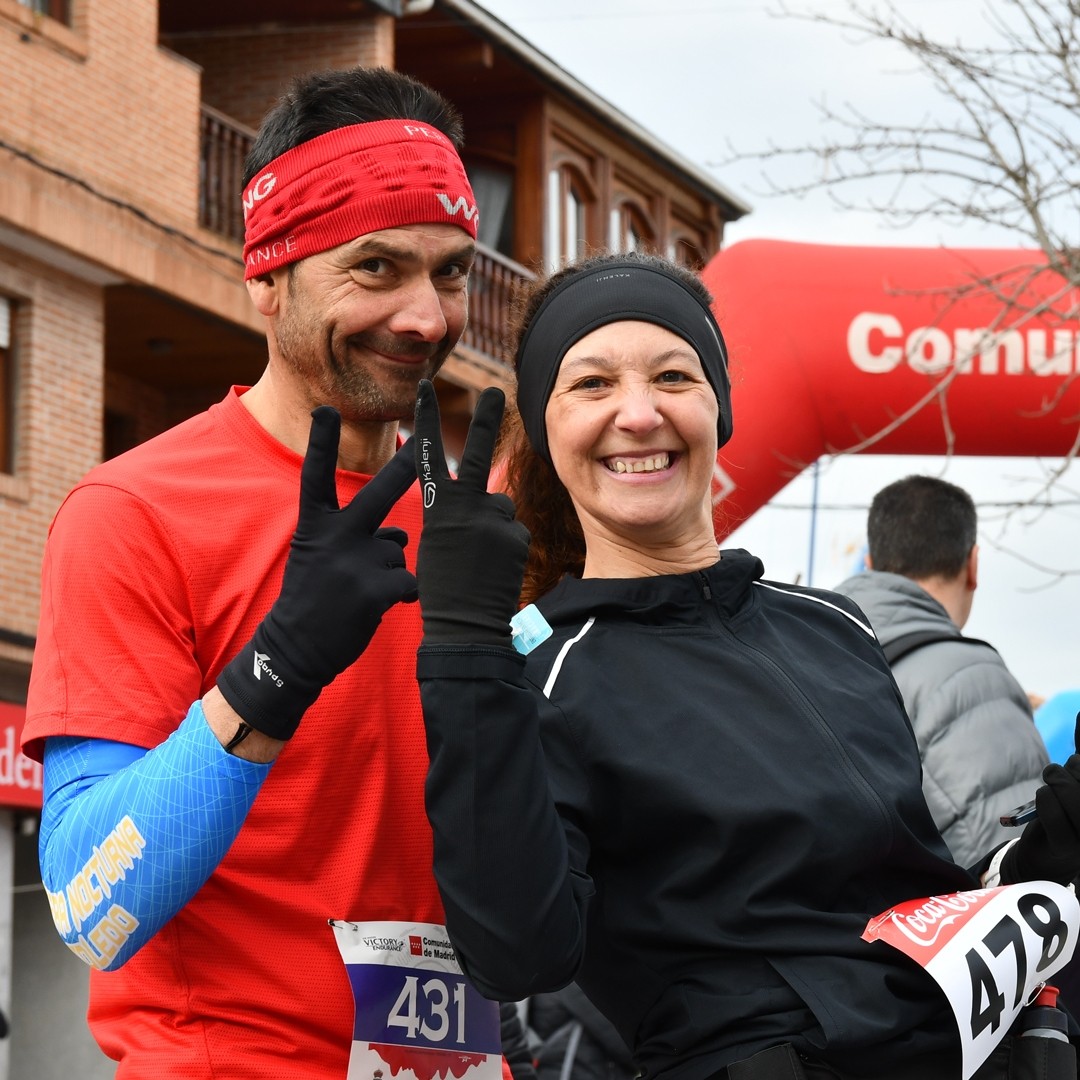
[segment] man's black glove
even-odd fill
[[[404,550],[408,537],[400,528],[379,528],[387,513],[415,480],[411,440],[374,476],[345,508],[338,508],[335,477],[341,418],[336,410],[324,405],[313,411],[309,443],[301,474],[299,517],[286,564],[280,594],[249,642],[223,670],[217,685],[230,707],[252,728],[281,741],[290,738],[322,689],[363,653],[386,611],[399,601],[416,601],[416,579],[405,567]]]
[[[1037,818],[1028,824],[1018,840],[1003,856],[1001,866],[1001,880],[1005,883],[1044,879],[1066,884],[1080,876],[1080,754],[1072,754],[1064,765],[1050,764],[1043,771],[1044,785],[1037,790],[1035,798]]]
[[[487,492],[487,483],[504,404],[504,392],[491,386],[481,393],[469,430],[457,480],[450,479],[441,438],[439,404],[431,381],[420,382],[415,421],[416,468],[423,494],[424,518],[417,558],[417,571],[425,644],[450,643],[512,645],[510,620],[517,610],[530,538],[526,527],[515,520],[513,501],[504,494]]]

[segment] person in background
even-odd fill
[[[499,1002],[500,1039],[503,1055],[512,1080],[537,1080],[537,1069],[524,1020],[523,1011],[516,1002]]]
[[[1080,867],[1080,756],[1048,769],[1036,819],[1012,842],[965,869],[952,860],[922,797],[919,756],[899,694],[874,633],[855,604],[838,594],[766,580],[760,560],[744,550],[717,550],[710,490],[717,450],[733,431],[726,350],[703,284],[692,272],[656,257],[610,255],[573,263],[539,285],[525,300],[515,358],[520,429],[510,437],[507,493],[487,490],[504,398],[491,388],[478,401],[456,480],[446,470],[434,387],[421,382],[415,429],[417,468],[427,498],[416,566],[424,635],[416,661],[431,760],[425,794],[448,930],[464,971],[487,997],[515,1001],[575,982],[621,1034],[645,1080],[874,1078],[878,1080],[958,1080],[961,1038],[943,988],[899,950],[862,938],[867,922],[898,903],[1004,882],[1069,881]],[[1055,1077],[1076,1075],[1075,1052],[1068,1042],[1007,1037],[991,1046],[978,1080],[1005,1078],[1009,1059],[1030,1046],[1054,1055]]]
[[[477,220],[472,192],[459,156],[463,132],[456,109],[426,86],[389,70],[356,68],[302,76],[266,117],[245,166],[246,287],[267,328],[268,362],[259,380],[168,432],[92,470],[62,504],[45,551],[40,627],[30,687],[23,749],[45,765],[40,863],[56,926],[71,950],[92,966],[88,1023],[103,1051],[119,1063],[117,1077],[337,1080],[346,1075],[353,1033],[353,991],[327,920],[443,922],[421,794],[427,758],[413,667],[420,629],[407,539],[420,531],[420,504],[410,450],[397,454],[399,420],[411,416],[419,380],[432,378],[463,332]]]
[[[957,862],[969,866],[991,847],[1012,838],[1016,832],[1001,825],[998,817],[1032,798],[1050,757],[1034,724],[1028,697],[995,649],[984,641],[965,637],[961,632],[969,618],[979,580],[976,507],[967,491],[936,477],[913,475],[890,484],[874,495],[869,512],[867,570],[840,583],[835,590],[856,602],[867,617],[889,659],[922,755],[922,788],[936,824]]]
[[[636,1072],[627,1047],[618,1032],[574,982],[556,991],[535,995],[524,1002],[528,1036],[535,1044],[536,1073],[539,1080],[633,1080]]]
[[[1062,763],[1074,752],[1077,721],[1080,716],[1080,689],[1066,689],[1053,694],[1047,699],[1033,705],[1035,724],[1042,738],[1051,761]]]

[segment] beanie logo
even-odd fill
[[[439,192],[436,196],[443,207],[451,217],[455,217],[459,212],[463,214],[466,221],[473,221],[474,217],[478,217],[478,209],[476,205],[470,205],[464,195],[460,195],[453,203],[447,194]]]
[[[242,198],[243,212],[245,222],[249,213],[253,208],[255,203],[268,196],[275,186],[277,181],[275,174],[271,172],[267,172],[256,179]]]

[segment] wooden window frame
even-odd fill
[[[71,26],[70,0],[15,0],[20,4],[37,14],[46,16],[66,26]]]
[[[0,296],[0,303],[6,310],[0,313],[0,475],[13,476],[15,464],[15,428],[17,383],[16,379],[17,347],[16,333],[19,320],[19,310],[15,301],[5,296]]]
[[[612,215],[614,228],[608,242],[612,250],[626,253],[633,250],[658,253],[661,249],[658,230],[651,216],[637,201],[624,196],[616,200],[612,208]],[[631,231],[641,240],[632,247],[627,244],[627,239]]]
[[[550,271],[586,254],[592,244],[593,223],[597,203],[595,187],[576,162],[563,160],[554,162],[549,170],[546,190],[545,239],[546,261]],[[572,252],[568,250],[570,238],[567,227],[569,215],[565,212],[572,198],[580,208],[581,227],[577,229],[576,250]]]
[[[672,261],[696,272],[700,271],[708,260],[701,237],[685,230],[676,230],[669,235],[667,257]],[[689,260],[681,256],[680,252],[692,252],[693,257]]]

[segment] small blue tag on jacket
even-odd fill
[[[512,632],[512,644],[519,653],[526,655],[552,634],[553,630],[535,604],[530,604],[518,612],[510,621]]]

